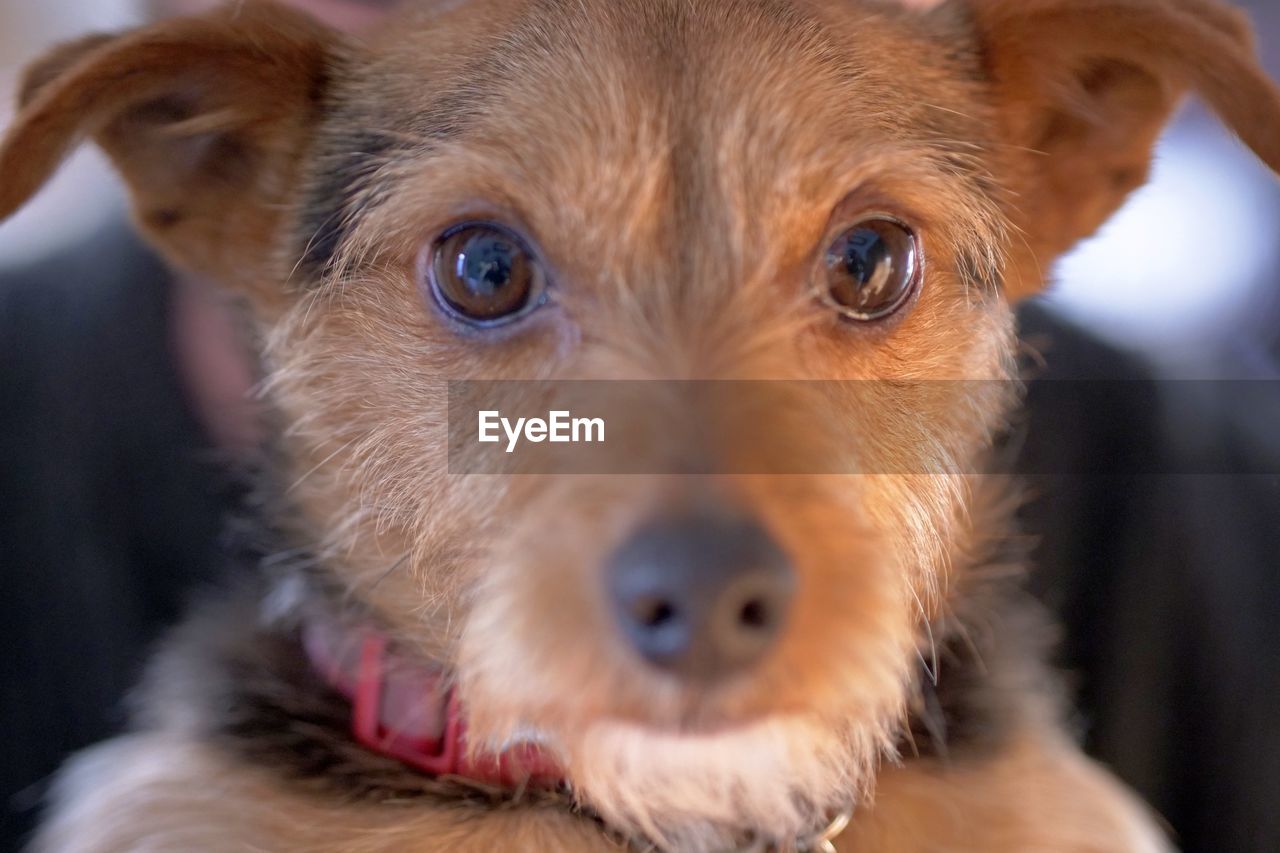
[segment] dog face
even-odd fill
[[[956,557],[975,545],[966,467],[984,451],[1011,404],[1003,381],[1013,375],[1010,300],[1037,289],[1054,256],[1094,230],[1145,177],[1153,141],[1184,90],[1194,86],[1271,166],[1280,165],[1280,97],[1249,57],[1247,30],[1236,15],[1207,0],[970,0],[922,13],[871,0],[726,0],[722,3],[475,0],[418,5],[360,44],[265,2],[60,48],[31,71],[19,119],[0,153],[0,216],[20,206],[79,136],[89,134],[111,154],[132,190],[140,226],[175,264],[217,278],[246,295],[259,322],[269,397],[281,420],[289,491],[332,573],[406,644],[455,668],[476,741],[498,744],[533,732],[562,751],[576,790],[614,824],[676,843],[715,843],[745,824],[792,838],[840,804],[825,798],[867,786],[873,763],[893,748],[927,623],[945,610]],[[663,453],[714,464],[715,474],[469,476],[449,473],[447,379],[798,380],[754,415],[753,429],[789,456],[868,474],[754,474],[734,466],[732,442],[685,431],[689,399],[650,400],[634,417],[665,426]],[[882,380],[808,390],[811,380]]]

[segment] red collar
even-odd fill
[[[367,749],[395,759],[426,774],[518,789],[526,786],[555,787],[563,783],[563,770],[549,751],[531,742],[520,742],[496,753],[468,749],[466,715],[443,669],[395,653],[385,635],[368,628],[347,629],[325,619],[305,622],[302,631],[303,646],[313,669],[352,704],[352,736]]]
[[[565,784],[563,769],[550,752],[530,741],[520,742],[497,753],[467,749],[465,714],[443,668],[422,663],[420,659],[395,654],[385,635],[369,627],[345,628],[330,620],[311,620],[302,625],[302,643],[311,667],[334,689],[352,702],[352,736],[368,750],[397,760],[428,775],[520,790],[527,787],[554,788]],[[832,841],[848,826],[852,808],[836,816],[828,826],[792,849],[835,851]]]

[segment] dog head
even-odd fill
[[[985,449],[1012,401],[1000,381],[1013,375],[1012,301],[1039,288],[1055,257],[1095,230],[1145,178],[1154,141],[1183,95],[1194,88],[1267,164],[1280,169],[1280,94],[1259,70],[1242,17],[1214,0],[952,0],[926,12],[874,0],[582,0],[471,0],[415,4],[361,42],[264,2],[59,47],[29,71],[18,117],[0,150],[0,217],[22,206],[81,138],[97,141],[126,179],[139,227],[169,260],[243,293],[258,323],[269,397],[282,422],[288,486],[331,574],[404,643],[454,667],[476,739],[496,744],[533,731],[563,753],[575,791],[617,826],[676,844],[716,844],[743,827],[791,838],[870,783],[875,762],[893,750],[927,623],[945,610],[958,556],[975,546],[966,466]],[[724,461],[733,443],[689,436],[687,395],[655,396],[634,417],[666,427],[663,451],[695,460],[689,472],[583,476],[450,474],[447,380],[454,380],[787,380],[781,397],[751,411],[754,431],[805,460],[838,460],[826,473],[758,474]],[[838,393],[812,390],[807,380],[863,380]]]

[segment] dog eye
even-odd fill
[[[821,272],[821,297],[847,318],[860,321],[874,321],[891,315],[906,302],[916,285],[919,265],[917,240],[913,233],[894,219],[877,217],[863,221],[839,235],[826,251]]]
[[[522,240],[503,227],[491,224],[464,224],[446,231],[433,247],[429,273],[433,291],[438,301],[452,314],[475,325],[493,325],[513,320],[541,304],[544,298],[540,266]]]

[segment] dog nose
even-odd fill
[[[639,529],[616,550],[607,567],[609,594],[624,635],[632,647],[650,664],[689,679],[711,680],[739,671],[759,661],[780,637],[794,589],[794,576],[786,555],[762,526],[748,519],[701,516],[685,516],[654,522]]]

